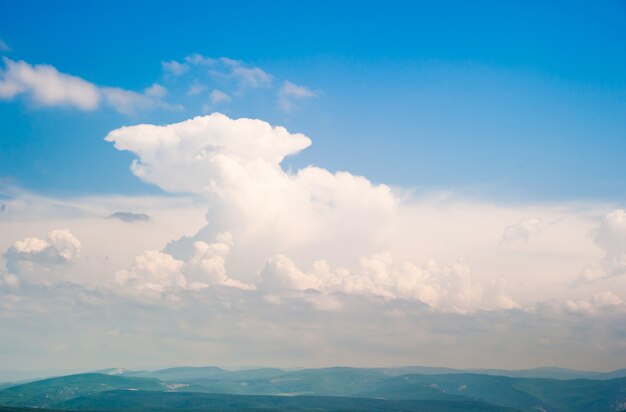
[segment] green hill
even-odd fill
[[[460,395],[498,405],[512,407],[526,411],[536,411],[559,412],[564,411],[597,412],[620,411],[626,408],[626,378],[607,380],[587,380],[583,379],[571,380],[531,379],[471,374],[453,374],[449,375],[410,375],[395,377],[382,381],[354,396],[384,397],[391,399],[413,399],[423,396],[425,388],[435,389],[446,395]]]
[[[92,374],[73,375],[27,383],[0,390],[0,405],[15,407],[58,408],[67,407],[91,409],[96,399],[113,403],[99,405],[114,407],[117,398],[125,402],[135,399],[133,393],[142,392],[141,399],[156,399],[164,393],[188,393],[180,398],[168,395],[165,399],[191,399],[192,406],[209,395],[228,394],[232,400],[235,395],[256,396],[241,398],[248,401],[268,397],[308,399],[334,397],[398,402],[405,407],[405,401],[437,401],[468,405],[478,402],[529,412],[609,412],[626,410],[626,378],[603,380],[578,379],[568,380],[513,378],[504,376],[475,374],[414,374],[391,376],[380,369],[332,368],[291,371],[271,369],[231,372],[216,368],[174,368],[153,373],[164,379],[120,375]],[[273,400],[280,407],[284,401]],[[147,391],[155,392],[148,396]],[[196,393],[196,397],[187,394]]]
[[[166,389],[164,385],[155,379],[147,378],[132,378],[99,374],[80,374],[56,378],[52,378],[10,387],[0,391],[0,405],[7,406],[22,406],[42,408],[77,397],[115,389],[160,391]]]
[[[110,391],[73,399],[62,403],[57,406],[69,410],[117,411],[217,411],[252,410],[275,411],[381,411],[457,412],[465,411],[488,412],[513,412],[513,409],[499,407],[476,401],[466,401],[460,402],[446,401],[391,400],[337,397],[305,396],[286,397],[282,396],[250,396],[178,392]]]

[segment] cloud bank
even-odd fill
[[[169,364],[265,364],[318,366],[332,364],[371,365],[372,353],[380,364],[433,364],[470,367],[490,365],[512,367],[554,363],[585,368],[608,368],[626,359],[621,319],[625,313],[626,277],[619,269],[625,251],[624,210],[597,203],[517,205],[490,204],[444,193],[419,196],[345,172],[332,172],[316,165],[285,171],[281,162],[312,145],[310,137],[254,119],[232,119],[217,113],[167,125],[140,124],[112,130],[105,138],[117,148],[136,155],[130,169],[140,180],[158,186],[171,195],[146,199],[112,198],[47,199],[26,193],[4,193],[0,227],[5,270],[0,275],[0,326],[23,331],[0,343],[0,349],[22,347],[25,353],[12,359],[32,359],[31,352],[45,353],[48,349],[32,342],[23,324],[35,330],[51,320],[55,325],[49,345],[71,349],[76,362],[90,362],[96,352],[131,366],[147,366],[155,356],[165,356]],[[73,347],[76,322],[84,326],[96,340]],[[579,354],[593,345],[595,358],[581,359]],[[127,224],[142,215],[151,216],[140,224]],[[112,342],[109,348],[98,346],[101,341]]]
[[[519,223],[512,225],[505,220],[493,233],[490,248],[471,260],[491,259],[481,267],[493,266],[477,274],[465,256],[477,253],[469,250],[457,250],[458,256],[450,256],[450,243],[441,245],[449,251],[443,264],[420,250],[425,239],[436,239],[445,228],[433,228],[419,221],[425,212],[403,192],[345,172],[333,173],[313,165],[293,172],[281,169],[282,160],[303,150],[311,144],[309,137],[257,120],[231,118],[216,113],[165,126],[141,125],[116,129],[106,137],[117,149],[130,151],[138,157],[130,167],[136,176],[171,193],[190,193],[202,197],[208,203],[207,224],[194,235],[171,241],[163,251],[188,267],[197,253],[197,243],[211,244],[221,232],[233,237],[228,256],[224,255],[223,272],[247,287],[271,292],[275,290],[316,291],[326,294],[336,293],[380,296],[389,299],[406,299],[418,301],[438,310],[464,312],[486,309],[511,309],[536,302],[531,286],[516,298],[507,290],[513,283],[529,282],[527,268],[515,268],[515,262],[529,262],[528,253],[535,254],[537,261],[545,259],[545,253],[564,254],[568,247],[558,232],[590,224],[584,216],[563,210],[542,210],[542,214],[553,223],[545,236],[541,217],[517,218]],[[485,221],[496,221],[514,213],[503,208],[467,204],[465,213],[471,216],[472,208],[479,208]],[[554,284],[541,299],[548,299],[581,269],[580,263],[568,273],[561,267],[553,274]],[[482,235],[467,239],[470,248],[487,241]],[[582,235],[579,242],[587,244],[588,254],[596,253]],[[459,235],[465,228],[448,222]],[[559,220],[565,216],[570,223],[559,228]],[[449,218],[459,211],[448,210],[441,213]],[[542,271],[552,271],[549,264]],[[495,262],[504,269],[493,268]],[[543,238],[544,244],[534,238]]]

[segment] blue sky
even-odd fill
[[[141,90],[163,79],[161,63],[196,53],[234,58],[319,93],[288,115],[251,95],[221,110],[232,116],[258,117],[313,137],[314,146],[286,162],[296,168],[313,163],[335,170],[349,170],[378,182],[429,190],[464,190],[483,197],[502,200],[623,199],[626,185],[622,155],[625,148],[626,28],[623,24],[626,10],[623,2],[602,2],[594,5],[584,2],[481,2],[470,5],[462,2],[361,2],[358,8],[348,3],[316,2],[316,7],[277,2],[271,5],[258,2],[191,2],[181,8],[164,2],[88,4],[77,2],[54,3],[2,2],[0,38],[12,49],[3,55],[34,64],[47,64],[96,84]],[[128,156],[119,154],[101,139],[110,130],[124,124],[181,120],[202,112],[191,104],[181,113],[150,112],[128,117],[105,109],[87,113],[70,108],[33,107],[24,97],[0,102],[1,137],[0,174],[25,188],[56,193],[133,193],[154,191],[136,180],[127,170]]]
[[[10,370],[114,367],[143,368],[182,365],[354,366],[413,365],[513,368],[553,365],[598,370],[626,367],[626,49],[626,4],[622,1],[581,2],[497,1],[459,2],[318,2],[0,1],[0,336],[0,364]]]

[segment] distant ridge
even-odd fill
[[[415,366],[404,366],[400,367],[364,368],[344,367],[348,369],[369,370],[382,371],[391,376],[410,374],[423,374],[428,375],[470,373],[518,378],[539,378],[564,380],[573,379],[584,379],[605,380],[626,377],[626,368],[607,372],[584,371],[557,367],[543,367],[517,370],[495,369],[460,369],[441,367]],[[232,370],[215,366],[206,366],[198,367],[184,366],[161,369],[152,371],[117,368],[102,369],[94,372],[112,375],[118,375],[138,377],[150,377],[165,380],[188,379],[197,378],[257,375],[263,377],[284,373],[308,370],[329,370],[342,367],[286,369],[260,367],[256,368]]]
[[[104,410],[208,410],[215,407],[219,410],[234,410],[236,404],[251,410],[346,410],[381,411],[385,410],[406,411],[449,411],[472,410],[478,411],[571,412],[620,412],[626,409],[626,378],[606,379],[566,379],[524,378],[472,373],[401,374],[399,369],[367,369],[340,367],[291,371],[269,368],[240,371],[228,371],[217,367],[193,368],[181,367],[149,372],[153,375],[160,375],[162,379],[151,376],[129,376],[130,371],[110,369],[111,374],[91,373],[52,378],[13,386],[0,390],[0,406],[79,410],[83,411]],[[171,405],[164,409],[157,407],[161,403]]]

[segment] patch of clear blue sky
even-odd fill
[[[622,1],[574,2],[570,1],[416,2],[373,1],[257,2],[67,1],[45,2],[0,0],[0,37],[13,48],[10,58],[54,65],[58,69],[99,84],[141,90],[162,77],[160,62],[194,53],[235,58],[263,68],[280,80],[287,79],[322,93],[287,115],[265,100],[246,99],[225,109],[227,115],[257,117],[310,135],[314,146],[285,163],[294,169],[313,163],[334,170],[348,170],[377,182],[429,190],[463,189],[492,199],[547,200],[591,198],[626,201],[626,3]],[[200,113],[154,113],[130,118],[105,110],[85,112],[67,108],[35,108],[22,99],[0,103],[0,174],[31,190],[53,193],[145,193],[154,191],[131,175],[127,168],[132,156],[117,151],[101,139],[113,128],[139,122],[169,123]]]

